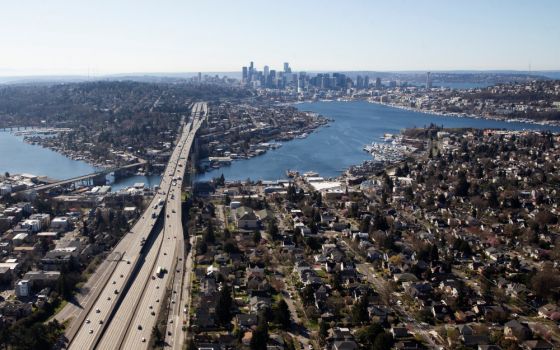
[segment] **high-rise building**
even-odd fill
[[[198,74],[198,82],[201,83],[202,81],[202,76],[200,71]]]
[[[356,86],[358,89],[362,89],[364,86],[364,81],[362,76],[360,75],[358,75],[356,79]]]
[[[426,77],[426,88],[428,89],[432,88],[431,73],[429,72],[427,72]]]
[[[381,89],[382,85],[381,83],[381,79],[378,77],[377,76],[375,83],[376,90],[377,89]]]
[[[276,70],[270,70],[269,77],[269,84],[271,88],[275,88],[277,86],[276,77]]]
[[[289,64],[290,63],[286,62],[284,64],[284,73],[291,73],[291,67],[290,69]]]
[[[270,83],[269,68],[269,66],[265,65],[263,71],[264,75],[263,76],[264,83],[264,87],[268,87]]]
[[[364,88],[368,89],[369,87],[369,76],[366,75],[364,79]]]
[[[248,75],[248,70],[246,66],[243,66],[242,69],[242,81],[245,82],[247,81]]]
[[[254,64],[252,60],[250,63],[248,74],[248,80],[251,81],[252,81],[254,72]]]

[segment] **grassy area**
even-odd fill
[[[63,309],[68,303],[68,301],[63,299],[54,310],[53,314],[55,315]]]
[[[328,276],[327,272],[322,269],[317,269],[319,270],[315,270],[316,274],[321,278],[326,279],[328,278]]]
[[[319,325],[316,321],[310,320],[306,323],[306,328],[307,328],[311,331],[318,331],[319,329]]]

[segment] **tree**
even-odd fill
[[[275,220],[270,220],[268,223],[267,231],[272,238],[272,239],[276,239],[278,237],[279,231],[277,224]]]
[[[319,323],[319,339],[321,343],[321,344],[325,344],[326,340],[328,336],[328,327],[327,323],[322,320]]]
[[[361,222],[360,225],[360,232],[364,232],[365,233],[369,232],[370,228],[370,224],[371,220],[370,216],[366,216]]]
[[[368,299],[366,296],[362,296],[358,301],[358,302],[353,305],[351,314],[352,316],[352,321],[356,323],[361,323],[366,322],[369,318],[368,309],[367,311],[368,303]]]
[[[560,278],[556,270],[549,264],[545,264],[542,271],[538,272],[531,280],[532,288],[536,295],[542,298],[550,298],[553,294],[555,288],[560,287]]]
[[[286,330],[287,330],[290,324],[290,312],[287,304],[284,299],[280,299],[278,302],[274,311],[274,319],[276,323],[280,325],[281,329]]]
[[[383,327],[378,323],[372,323],[370,325],[360,329],[356,332],[356,337],[359,343],[364,346],[368,345],[371,347],[374,343],[378,335],[383,333],[384,331]]]
[[[255,244],[257,244],[261,241],[262,237],[262,236],[259,230],[255,230],[253,234],[253,240]]]
[[[158,345],[162,343],[163,337],[161,332],[157,326],[154,326],[152,329],[152,337],[154,340],[155,345]]]
[[[239,250],[234,240],[227,240],[224,246],[224,252],[229,253],[235,253],[239,251]]]
[[[393,339],[392,335],[386,332],[383,332],[377,336],[374,343],[373,344],[373,350],[386,350],[390,349],[393,345]]]
[[[231,320],[231,310],[232,300],[230,288],[225,282],[220,292],[216,310],[218,321],[221,325],[225,326],[229,324]]]
[[[253,333],[253,337],[251,338],[250,347],[251,350],[261,350],[266,349],[266,345],[268,341],[269,334],[268,333],[268,325],[265,317],[259,317],[258,325],[256,329]]]
[[[208,247],[207,243],[203,240],[201,241],[199,241],[197,245],[197,254],[201,255],[206,253],[208,248]]]
[[[304,304],[305,305],[309,305],[313,303],[314,299],[314,290],[312,286],[310,285],[306,285],[303,289],[301,293],[302,300]]]
[[[467,181],[465,173],[461,171],[458,175],[458,180],[455,187],[455,195],[456,195],[460,197],[466,197],[468,194],[469,187],[469,183]]]
[[[384,215],[383,215],[378,211],[376,211],[373,221],[373,229],[375,230],[379,230],[383,231],[388,230],[389,226]]]
[[[214,243],[215,241],[215,237],[214,232],[213,225],[209,222],[203,238],[205,243]]]
[[[438,248],[435,244],[431,246],[430,251],[430,261],[435,262],[439,261],[439,253]]]

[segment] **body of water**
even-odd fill
[[[304,139],[297,139],[284,143],[279,149],[269,150],[266,154],[246,160],[235,161],[230,166],[216,169],[198,176],[197,181],[206,181],[224,174],[227,180],[263,179],[270,180],[286,178],[286,170],[315,171],[326,177],[336,177],[346,168],[372,159],[370,155],[363,151],[363,146],[377,140],[386,133],[397,133],[406,128],[427,126],[431,123],[448,127],[501,128],[515,130],[530,129],[560,132],[560,128],[523,123],[512,123],[481,119],[448,117],[438,116],[359,101],[350,102],[317,102],[296,104],[297,109],[319,113],[334,120],[328,127],[321,127]],[[35,145],[26,144],[23,139],[8,132],[0,132],[0,172],[27,173],[59,179],[70,178],[94,172],[96,168],[85,162],[73,160],[51,150]],[[161,177],[157,175],[145,176],[134,176],[120,179],[112,185],[113,191],[141,182],[150,187],[158,185]]]
[[[37,145],[33,145],[25,143],[22,136],[16,136],[7,131],[5,132],[0,132],[0,171],[2,174],[6,172],[13,174],[18,174],[25,173],[40,176],[47,176],[54,179],[66,179],[92,173],[98,170],[98,169],[83,161],[72,160],[63,155],[51,150]],[[149,186],[158,185],[161,177],[157,175],[150,176],[133,176],[120,179],[112,185],[113,192],[138,182],[142,182]]]
[[[245,160],[234,161],[231,165],[202,174],[198,177],[198,181],[206,181],[224,174],[226,180],[236,180],[253,179],[274,180],[286,177],[285,170],[315,171],[324,177],[335,177],[348,167],[373,158],[363,150],[364,145],[377,141],[386,133],[395,134],[406,128],[427,126],[431,123],[448,127],[497,128],[515,130],[530,129],[560,132],[560,128],[523,123],[513,123],[483,119],[448,117],[440,116],[400,109],[362,101],[340,102],[332,102],[317,102],[296,104],[297,108],[303,111],[312,111],[333,119],[329,126],[320,128],[305,139],[298,139],[284,143],[281,148],[269,151],[264,155]]]

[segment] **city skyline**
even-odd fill
[[[3,54],[0,58],[0,75],[102,75],[123,73],[232,72],[250,60],[281,69],[283,62],[294,62],[294,71],[412,71],[491,70],[560,70],[560,48],[553,43],[560,42],[560,26],[554,17],[560,8],[560,4],[553,1],[541,1],[536,5],[528,1],[502,2],[473,1],[466,3],[398,1],[393,3],[354,1],[349,4],[308,2],[301,4],[294,1],[262,5],[255,1],[227,2],[172,2],[164,6],[143,2],[124,1],[116,5],[106,1],[83,5],[61,1],[44,3],[33,1],[25,6],[16,3],[4,4],[1,16],[0,31],[11,34],[0,37]]]

